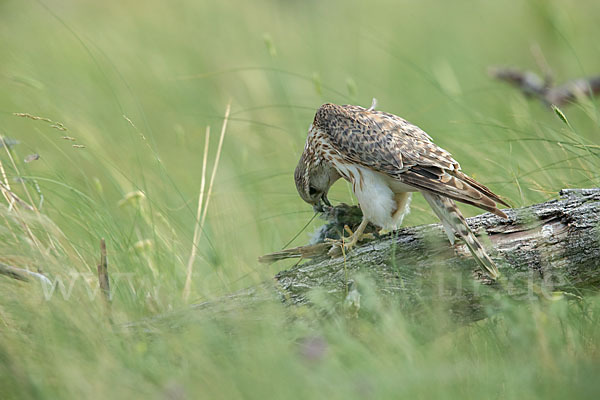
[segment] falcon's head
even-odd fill
[[[331,206],[327,196],[330,187],[340,177],[336,170],[329,164],[315,159],[307,149],[305,149],[295,170],[294,178],[297,190],[302,199],[313,206],[314,210],[319,212],[323,212],[323,204]]]

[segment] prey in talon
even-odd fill
[[[454,201],[472,205],[506,218],[506,214],[497,208],[497,203],[509,205],[488,188],[462,172],[459,163],[453,159],[450,153],[434,144],[432,138],[421,129],[396,115],[375,110],[375,100],[370,108],[351,105],[324,104],[319,108],[309,129],[307,141],[294,174],[296,187],[302,199],[319,211],[331,206],[327,196],[330,188],[340,177],[350,182],[363,214],[362,222],[349,237],[344,239],[337,247],[343,246],[347,252],[360,241],[369,222],[378,227],[390,231],[398,229],[409,209],[412,192],[420,192],[441,221],[450,242],[454,245],[455,235],[462,239],[484,272],[494,280],[499,276],[498,269],[470,228]]]

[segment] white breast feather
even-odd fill
[[[353,185],[353,191],[357,198],[364,216],[372,223],[384,229],[389,230],[397,229],[399,224],[398,219],[393,220],[392,215],[396,208],[396,203],[394,199],[394,194],[388,185],[383,175],[364,167],[348,164],[343,164],[336,166],[341,175],[351,177]],[[362,185],[358,182],[362,175]]]

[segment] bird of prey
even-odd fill
[[[330,188],[340,177],[350,182],[363,214],[363,219],[360,225],[350,237],[341,244],[348,250],[360,240],[369,221],[384,230],[394,230],[399,228],[404,217],[408,213],[412,192],[420,191],[442,223],[450,242],[454,244],[455,234],[464,241],[477,262],[493,280],[499,276],[497,268],[469,227],[454,200],[472,205],[506,218],[506,214],[497,208],[496,203],[507,204],[489,189],[462,172],[459,163],[453,159],[450,153],[434,144],[431,137],[418,127],[395,115],[375,110],[375,99],[370,109],[352,105],[323,104],[317,111],[309,130],[305,147],[295,171],[295,184],[302,199],[313,206],[318,211],[323,209],[323,204],[331,206],[327,197]]]

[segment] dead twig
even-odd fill
[[[491,67],[488,74],[497,79],[506,82],[518,88],[527,97],[531,97],[536,98],[549,107],[553,105],[558,106],[563,106],[574,102],[583,97],[592,97],[600,93],[600,76],[595,76],[575,79],[558,86],[553,86],[550,75],[543,79],[535,73],[530,71],[525,71],[514,68],[506,67]]]
[[[0,263],[0,274],[11,277],[11,278],[27,282],[29,282],[30,278],[34,278],[45,284],[52,286],[52,282],[44,275],[40,273],[27,270],[27,269],[20,268],[8,265],[9,264]]]
[[[100,262],[97,267],[99,283],[100,288],[107,303],[111,300],[109,281],[108,272],[108,265],[105,240],[103,237],[100,242],[100,247],[101,253]]]

